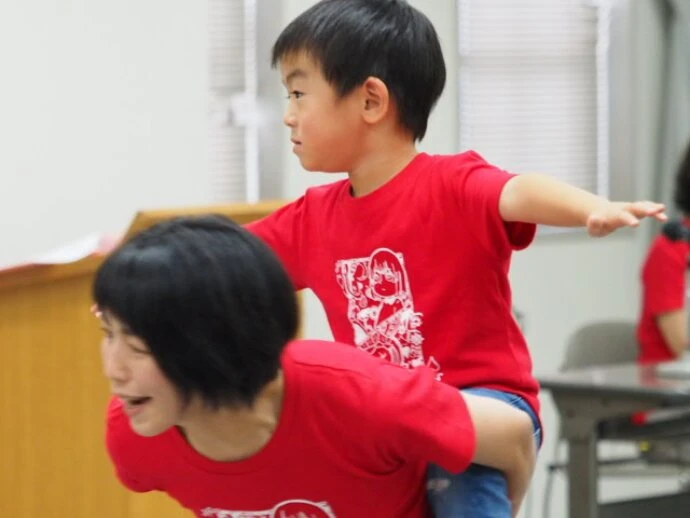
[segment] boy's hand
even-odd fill
[[[660,221],[666,221],[665,205],[648,201],[639,201],[637,202],[608,202],[601,209],[591,213],[587,220],[587,227],[589,235],[595,237],[603,237],[622,227],[635,227],[639,225],[640,219],[647,217],[653,217]]]

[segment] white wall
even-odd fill
[[[623,231],[606,239],[592,240],[581,231],[562,235],[540,235],[532,247],[515,255],[511,275],[516,306],[525,313],[527,332],[537,373],[554,372],[563,358],[566,340],[578,326],[596,319],[636,319],[638,309],[638,270],[654,225],[648,223],[639,231]],[[658,119],[655,109],[660,94],[661,28],[657,21],[655,0],[636,0],[631,4],[638,10],[629,12],[629,0],[618,0],[612,60],[613,71],[619,90],[615,92],[613,109],[618,121],[613,124],[614,131],[612,158],[616,167],[628,175],[625,181],[633,184],[639,198],[648,198],[652,192],[651,172],[655,170]],[[456,52],[456,17],[455,0],[410,0],[411,4],[423,11],[430,18],[441,38],[448,71],[448,80],[444,94],[433,114],[422,149],[432,152],[449,153],[458,151],[458,119],[457,86],[454,79],[458,64]],[[551,460],[558,419],[549,395],[543,395],[546,438],[532,486],[532,494],[522,514],[523,518],[540,518],[546,463]],[[308,186],[333,180],[333,176],[304,172],[286,144],[285,148],[287,197],[299,196]],[[639,495],[672,486],[674,481],[639,480],[619,482],[605,481],[602,485],[602,498],[606,500],[629,494]],[[306,335],[313,337],[329,337],[330,333],[318,301],[308,297]],[[553,494],[552,518],[565,516],[565,485],[563,477],[558,477]],[[285,9],[286,23],[315,2],[311,0],[289,0]],[[630,46],[637,41],[634,52],[629,52]]]
[[[107,2],[88,0],[36,0],[32,1],[0,2],[0,61],[2,68],[0,107],[0,264],[20,259],[91,232],[123,230],[137,209],[206,202],[210,199],[206,146],[207,59],[206,2],[172,2],[161,0]]]

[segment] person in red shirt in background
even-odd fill
[[[508,479],[511,498],[518,504],[525,494],[534,465],[535,446],[530,434],[533,425],[526,413],[486,398],[465,394],[436,380],[433,369],[409,370],[375,358],[348,345],[293,339],[299,323],[295,290],[279,259],[259,238],[222,216],[180,218],[159,224],[138,235],[112,253],[97,271],[93,287],[96,312],[106,335],[102,344],[103,365],[113,393],[107,416],[107,448],[121,482],[132,491],[163,491],[201,518],[269,518],[274,517],[357,518],[365,517],[426,518],[430,516],[424,478],[430,461],[456,473],[477,462],[501,470]]]
[[[650,247],[641,273],[642,291],[642,308],[638,328],[638,339],[640,347],[639,362],[644,363],[651,363],[676,359],[682,357],[689,344],[688,328],[687,303],[688,288],[686,279],[690,254],[690,143],[684,158],[681,162],[676,177],[674,201],[681,214],[680,219],[667,222]]]
[[[662,205],[649,202],[613,202],[541,174],[514,175],[495,166],[473,151],[441,156],[418,152],[416,144],[425,134],[430,113],[445,87],[446,71],[438,35],[426,16],[403,0],[322,0],[294,19],[279,36],[272,49],[272,64],[278,68],[290,99],[283,120],[290,130],[295,153],[306,171],[347,172],[348,179],[308,190],[304,196],[264,219],[248,226],[277,252],[287,268],[297,289],[310,288],[323,304],[335,339],[412,370],[424,365],[435,370],[441,382],[519,409],[534,420],[534,439],[540,443],[539,390],[526,341],[513,315],[509,272],[512,253],[530,245],[538,224],[587,228],[592,236],[603,236],[650,216],[665,219]],[[436,517],[508,518],[516,511],[509,498],[503,473],[479,465],[457,475],[431,465],[429,472],[430,497]]]

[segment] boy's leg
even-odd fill
[[[461,474],[452,474],[435,465],[430,466],[428,472],[428,493],[430,505],[436,518],[451,518],[460,517],[483,518],[512,518],[512,512],[511,502],[508,497],[507,483],[506,479],[500,471],[476,464]]]
[[[512,518],[511,502],[508,497],[507,480],[501,471],[488,467],[474,464],[462,474],[452,474],[435,465],[430,466],[427,475],[429,501],[435,518],[469,517],[474,518]],[[535,430],[534,434],[538,449],[541,445],[541,431],[538,418],[524,400],[518,396],[490,389],[475,388],[462,390],[473,394],[498,399],[528,413],[532,419]]]

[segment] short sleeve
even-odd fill
[[[507,182],[516,176],[490,164],[475,152],[470,151],[452,157],[445,175],[447,180],[451,185],[450,190],[462,216],[462,224],[470,225],[470,229],[488,250],[497,251],[499,256],[503,257],[509,255],[511,251],[524,249],[534,240],[537,225],[520,222],[505,222],[501,217],[499,209],[500,196]]]
[[[390,364],[382,364],[379,368],[377,397],[371,409],[379,422],[379,439],[381,450],[390,460],[413,461],[438,464],[450,472],[457,473],[465,470],[472,463],[476,448],[476,433],[466,403],[457,389],[435,380],[435,372],[427,367],[410,370]]]
[[[683,242],[674,242],[663,236],[658,236],[651,248],[644,266],[642,275],[644,304],[648,312],[655,316],[684,308],[685,304],[687,260],[687,245]]]
[[[109,455],[114,465],[116,474],[121,483],[130,490],[137,492],[146,492],[156,490],[155,486],[146,474],[141,470],[141,466],[146,465],[146,461],[141,458],[142,450],[137,444],[137,437],[130,427],[126,416],[123,411],[122,404],[116,397],[109,402],[106,427],[106,444]]]
[[[287,270],[297,291],[306,287],[305,278],[303,274],[304,264],[301,260],[301,253],[304,235],[305,207],[305,197],[300,198],[263,218],[249,224],[245,227],[259,237],[272,248],[279,257]]]

